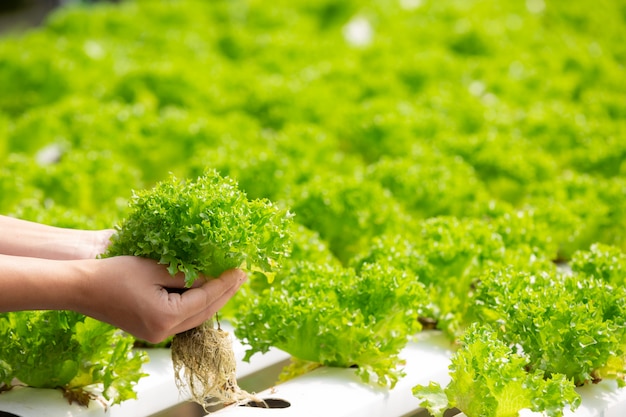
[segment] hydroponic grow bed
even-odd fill
[[[302,417],[323,415],[341,417],[373,416],[390,417],[423,416],[428,415],[411,392],[412,386],[436,381],[444,385],[449,379],[447,367],[451,353],[448,340],[437,331],[425,331],[408,344],[401,355],[406,361],[406,376],[392,389],[375,388],[363,383],[351,369],[322,367],[278,385],[273,384],[277,368],[287,363],[289,356],[280,350],[272,350],[266,354],[253,356],[249,363],[241,361],[245,347],[235,340],[239,379],[243,383],[255,378],[257,387],[265,383],[265,389],[259,391],[257,396],[270,402],[270,410],[256,407],[231,406],[212,412],[211,415],[235,417],[278,416],[288,417],[293,416]],[[93,402],[89,408],[68,404],[57,390],[17,388],[0,396],[0,412],[12,413],[20,417],[94,416],[129,417],[149,416],[187,401],[175,387],[171,360],[167,349],[152,349],[149,354],[151,360],[144,368],[149,376],[141,380],[137,386],[138,400],[130,400],[105,410],[100,403]],[[617,388],[613,380],[578,388],[583,404],[574,412],[565,409],[565,417],[617,417],[626,414],[626,390]],[[541,416],[537,413],[521,411],[520,417]]]
[[[74,404],[70,405],[62,396],[60,391],[51,389],[38,389],[27,387],[17,387],[8,392],[3,393],[0,397],[0,412],[10,412],[22,417],[37,417],[78,416],[143,417],[152,415],[175,406],[187,400],[176,386],[170,352],[167,348],[148,349],[149,362],[144,365],[143,369],[148,376],[140,379],[135,389],[137,396],[137,400],[130,400],[107,408],[97,401],[91,401],[89,408]],[[264,378],[275,378],[276,374],[289,359],[289,355],[277,349],[273,349],[262,355],[258,354],[253,356],[249,362],[243,362],[244,346],[235,340],[233,348],[238,359],[238,378],[254,386],[267,386],[270,382],[264,382]]]
[[[610,0],[570,2],[528,0],[519,2],[410,0],[352,1],[278,1],[269,8],[262,2],[232,0],[225,2],[127,0],[116,6],[77,6],[61,10],[35,31],[5,37],[0,43],[0,212],[62,227],[109,228],[125,215],[124,203],[133,191],[148,188],[171,172],[182,178],[194,178],[208,166],[235,178],[248,195],[291,205],[298,224],[313,235],[299,234],[308,249],[321,246],[333,253],[305,253],[307,260],[324,265],[339,259],[345,266],[364,254],[393,248],[370,239],[412,230],[410,244],[426,261],[406,268],[435,289],[433,296],[406,298],[429,301],[444,309],[439,318],[464,314],[464,299],[492,262],[516,268],[511,283],[546,267],[529,264],[528,260],[565,261],[596,243],[615,245],[613,253],[626,251],[626,166],[624,66],[626,50],[621,38],[626,16],[622,2]],[[614,262],[609,250],[587,252],[597,270],[580,281],[597,292],[564,290],[548,299],[546,310],[560,301],[559,316],[544,314],[531,327],[507,316],[531,340],[543,326],[545,342],[535,351],[561,350],[564,365],[577,364],[576,348],[593,346],[599,334],[599,353],[616,352],[617,360],[626,357],[626,347],[609,342],[626,340],[626,273],[617,273],[604,283],[596,280],[598,272],[626,270],[626,261]],[[418,404],[405,390],[412,383],[445,377],[447,359],[434,368],[428,362],[391,391],[376,391],[355,380],[353,369],[322,368],[273,388],[272,381],[258,387],[263,395],[283,397],[290,407],[269,411],[230,407],[217,413],[317,413],[387,413],[419,413]],[[110,408],[109,414],[144,416],[186,400],[175,390],[169,357],[156,351],[145,369],[153,375],[138,383],[139,399]],[[105,414],[96,402],[89,410],[67,405],[58,392],[20,388],[0,395],[0,410],[10,407],[23,415]],[[610,381],[581,388],[584,400],[576,415],[623,415],[623,393]],[[589,322],[587,297],[595,301],[611,297],[609,311],[619,311],[614,321]],[[21,358],[47,357],[45,338],[0,358],[20,365]],[[327,314],[292,320],[295,335],[303,322],[322,323],[345,336],[348,328],[330,322]],[[558,338],[574,321],[567,313],[576,311],[582,337],[568,346]],[[270,317],[292,317],[293,309],[288,306]],[[255,360],[259,376],[274,367]],[[429,340],[407,347],[429,350]],[[580,379],[588,382],[597,375],[585,370]],[[525,306],[536,307],[538,288]],[[272,324],[264,317],[268,328],[285,329],[285,323]],[[509,290],[498,277],[490,276],[501,290]],[[366,311],[372,302],[345,311]],[[616,371],[620,377],[626,370],[623,361]],[[583,294],[569,303],[565,295]]]

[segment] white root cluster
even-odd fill
[[[173,339],[171,349],[177,387],[183,392],[188,392],[192,400],[206,408],[221,404],[227,405],[247,401],[263,402],[255,396],[240,388],[236,378],[236,361],[229,333],[215,326],[210,320],[198,327],[176,335]]]

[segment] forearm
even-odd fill
[[[108,323],[132,334],[141,339],[155,343],[162,341],[168,336],[196,327],[214,315],[233,295],[246,278],[242,270],[229,270],[216,279],[195,281],[201,284],[186,290],[184,276],[182,272],[173,278],[165,266],[154,260],[132,256],[120,256],[101,259],[55,260],[0,254],[0,312],[32,310],[72,310]],[[182,291],[168,291],[175,288]]]
[[[73,259],[85,259],[94,258],[105,249],[113,230],[91,231],[55,227],[5,216],[0,216],[0,254],[62,260]]]
[[[0,255],[0,312],[30,310],[56,310],[65,309],[74,310],[78,302],[81,277],[89,273],[89,263],[85,261],[63,261],[7,255]]]

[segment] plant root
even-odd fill
[[[171,347],[171,351],[177,387],[182,392],[189,392],[192,401],[196,402],[206,408],[221,404],[227,405],[249,401],[262,402],[264,401],[240,388],[236,379],[236,361],[229,333],[219,327],[215,328],[212,321],[208,321],[197,327],[174,336]]]
[[[83,407],[89,407],[91,401],[98,401],[102,406],[105,412],[108,411],[109,403],[108,405],[104,398],[94,393],[92,393],[79,387],[74,387],[65,386],[60,388],[63,393],[64,398],[67,400],[70,405],[75,403]]]

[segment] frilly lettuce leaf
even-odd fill
[[[351,268],[302,262],[298,262],[289,269],[282,272],[277,279],[278,285],[269,287],[256,296],[251,293],[247,303],[242,303],[235,317],[236,329],[234,334],[251,347],[246,353],[246,361],[256,352],[265,352],[271,347],[277,347],[299,359],[328,366],[345,367],[357,366],[357,372],[364,381],[385,386],[393,386],[402,375],[401,364],[398,354],[408,341],[421,327],[417,319],[421,303],[425,302],[426,294],[422,285],[411,275],[392,267],[373,264],[363,266],[358,274]]]
[[[479,321],[492,324],[498,331],[502,340],[510,346],[519,346],[527,357],[529,370],[542,370],[547,376],[561,373],[578,385],[602,378],[599,371],[612,364],[602,375],[617,377],[619,383],[626,370],[623,366],[626,346],[626,290],[622,287],[614,287],[596,278],[550,271],[533,273],[521,271],[510,267],[491,271],[483,275],[476,287],[474,310],[475,316]],[[619,364],[622,369],[614,369]]]
[[[216,277],[228,269],[243,267],[250,271],[272,272],[277,267],[279,260],[288,254],[290,249],[290,232],[291,214],[268,200],[249,200],[239,188],[235,180],[221,176],[216,170],[209,170],[195,180],[182,181],[173,176],[150,189],[135,192],[130,203],[130,212],[118,227],[104,256],[133,255],[154,259],[167,266],[172,276],[179,272],[184,273],[187,286],[191,286],[200,274],[209,277]]]
[[[352,257],[365,249],[371,239],[382,234],[403,231],[410,227],[413,222],[398,200],[394,198],[390,191],[374,180],[363,179],[358,175],[337,175],[321,174],[299,185],[291,193],[289,206],[294,210],[296,221],[306,227],[317,232],[321,238],[327,242],[331,252],[346,266]]]
[[[432,381],[428,386],[416,385],[411,392],[421,401],[421,406],[426,407],[434,417],[442,417],[447,408],[457,408],[470,417],[517,417],[520,411],[524,409],[543,412],[552,417],[559,417],[563,415],[563,408],[568,405],[574,410],[580,403],[580,396],[576,393],[574,384],[563,375],[555,374],[546,379],[541,370],[527,371],[528,359],[525,355],[517,352],[497,337],[496,333],[488,325],[472,325],[461,339],[461,346],[453,356],[449,367],[451,380],[445,388]]]
[[[104,323],[77,313],[65,311],[31,311],[7,313],[0,315],[0,336],[3,342],[0,348],[0,381],[9,386],[14,378],[25,385],[38,388],[59,388],[72,398],[81,398],[85,401],[101,396],[110,404],[116,404],[136,397],[133,387],[144,374],[140,368],[147,358],[141,351],[133,350],[134,339],[113,327]]]
[[[573,272],[582,276],[595,277],[615,286],[623,286],[626,282],[626,253],[622,249],[618,247],[600,243],[595,243],[587,250],[580,250],[575,252],[569,264]]]
[[[484,184],[478,178],[472,166],[468,164],[461,158],[453,156],[423,146],[407,156],[393,158],[385,156],[368,166],[366,173],[367,178],[378,181],[394,195],[410,213],[419,218],[426,218],[446,215],[464,217],[476,215],[478,209],[488,197]]]
[[[416,233],[407,235],[388,234],[372,239],[368,249],[352,259],[351,265],[358,270],[361,264],[372,262],[391,265],[414,274],[421,283],[425,284],[428,293],[429,309],[423,312],[453,339],[458,332],[469,304],[473,285],[483,271],[491,265],[504,263],[505,251],[501,236],[486,222],[476,219],[461,219],[450,216],[441,216],[422,220],[415,225]]]

